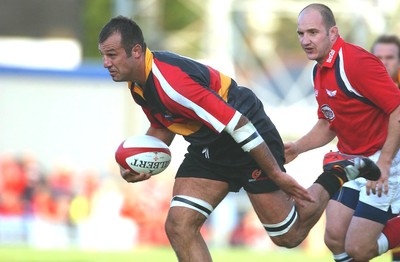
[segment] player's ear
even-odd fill
[[[135,57],[136,57],[140,56],[143,51],[142,48],[143,47],[139,44],[135,44],[131,50],[131,55]]]
[[[329,29],[329,33],[330,41],[332,41],[332,42],[336,40],[336,39],[339,34],[339,30],[337,26],[336,25],[334,26]]]

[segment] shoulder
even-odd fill
[[[343,46],[342,49],[342,59],[343,59],[346,66],[354,66],[357,68],[365,68],[365,64],[363,63],[374,64],[381,64],[380,60],[375,56],[363,48],[359,46],[349,43],[346,42]]]
[[[373,74],[385,74],[386,70],[384,66],[380,60],[375,56],[363,48],[359,46],[349,43],[347,43],[342,47],[341,58],[343,62],[343,67],[345,71],[351,75],[369,78],[369,77],[373,77]]]

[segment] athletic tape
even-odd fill
[[[241,117],[242,116],[240,112],[236,111],[234,115],[228,124],[226,125],[225,130],[228,133],[232,135],[235,128]]]
[[[247,123],[241,127],[233,131],[232,136],[236,142],[240,145],[245,152],[248,152],[260,144],[264,141],[257,131],[253,124],[250,122]]]
[[[381,233],[377,241],[378,249],[378,255],[382,255],[384,253],[388,251],[389,247],[389,243],[387,237],[382,233]]]
[[[263,225],[269,236],[273,237],[283,235],[288,232],[293,225],[297,219],[297,212],[295,208],[295,206],[293,206],[293,207],[289,214],[285,220],[279,223],[275,224],[263,224]]]
[[[340,254],[335,255],[335,253],[333,256],[335,261],[338,262],[350,262],[354,260],[345,252]]]
[[[208,203],[203,200],[196,198],[188,196],[182,195],[177,195],[172,198],[170,207],[180,206],[181,207],[186,207],[194,210],[197,211],[202,214],[207,218],[212,213],[213,209],[213,207]]]

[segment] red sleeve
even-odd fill
[[[345,63],[345,69],[351,85],[363,96],[367,98],[385,112],[389,114],[400,105],[400,91],[387,72],[386,69],[380,60],[366,51],[360,48],[361,52],[353,52],[354,55],[349,56],[345,59],[350,59],[349,63]]]
[[[224,100],[218,93],[218,87],[214,86],[203,86],[199,83],[202,81],[197,80],[186,73],[170,65],[163,65],[163,72],[165,72],[162,77],[157,76],[158,86],[160,97],[164,104],[172,113],[177,114],[189,119],[200,121],[216,132],[221,132],[229,122],[235,114],[236,110],[228,104]],[[208,85],[220,85],[217,80]],[[174,73],[168,74],[168,70]]]

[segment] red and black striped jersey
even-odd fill
[[[237,87],[236,82],[231,78],[208,66],[186,57],[181,56],[170,52],[151,52],[148,48],[146,51],[146,74],[147,78],[145,86],[142,87],[135,83],[129,83],[129,87],[132,95],[136,103],[140,105],[149,120],[152,127],[157,128],[165,127],[177,134],[183,135],[188,142],[199,145],[209,143],[217,139],[219,135],[235,114],[236,110],[228,104],[228,93],[231,88]]]

